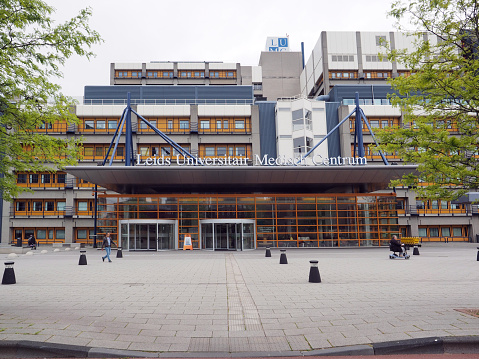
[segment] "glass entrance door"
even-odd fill
[[[255,225],[253,220],[235,220],[236,223],[231,223],[231,220],[203,220],[201,223],[201,248],[209,250],[236,250],[255,249]]]
[[[176,249],[177,227],[176,221],[160,221],[152,223],[153,222],[138,221],[132,220],[134,221],[120,221],[120,232],[121,243],[119,244],[123,249],[130,250],[146,250],[151,251]]]

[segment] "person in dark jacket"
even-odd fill
[[[114,244],[113,239],[112,241],[111,235],[110,233],[106,233],[108,234],[104,237],[102,245],[102,251],[105,247],[106,255],[102,257],[102,261],[104,262],[106,258],[108,258],[108,262],[112,262],[110,258],[111,249],[111,245]]]
[[[390,250],[394,252],[398,252],[400,255],[402,252],[402,245],[400,241],[395,234],[392,238],[390,241]]]
[[[28,244],[31,249],[36,249],[36,243],[37,245],[35,237],[32,235],[31,234],[28,240]]]

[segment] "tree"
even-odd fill
[[[378,133],[382,149],[391,152],[396,152],[405,162],[418,164],[419,176],[411,175],[393,183],[416,187],[416,192],[420,197],[431,198],[454,199],[469,190],[479,188],[479,48],[479,2],[475,0],[414,0],[410,1],[398,0],[393,3],[390,14],[397,22],[398,29],[415,38],[415,49],[411,51],[406,49],[387,50],[388,59],[405,65],[411,72],[410,76],[402,76],[391,80],[391,84],[396,93],[390,97],[393,104],[402,108],[404,121],[401,128],[385,130]],[[401,25],[407,19],[414,29],[410,30]]]
[[[78,120],[72,111],[73,99],[65,96],[60,91],[60,87],[51,80],[62,76],[60,68],[68,58],[75,54],[88,58],[92,57],[91,46],[102,41],[100,35],[89,27],[88,20],[91,15],[90,9],[81,10],[77,16],[62,24],[56,25],[51,17],[55,10],[40,0],[0,0],[0,161],[0,186],[4,199],[10,200],[26,189],[17,186],[15,171],[53,171],[62,167],[75,164],[80,154],[79,141],[61,139],[38,131],[38,129],[58,124],[68,125]]]

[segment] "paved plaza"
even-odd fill
[[[288,264],[279,264],[280,250],[272,249],[272,258],[266,258],[264,249],[240,252],[182,251],[148,252],[123,252],[123,258],[115,258],[116,250],[112,252],[112,263],[101,262],[102,250],[86,249],[87,265],[79,265],[80,250],[54,252],[52,247],[41,247],[31,255],[21,254],[13,260],[17,284],[0,286],[0,341],[26,340],[41,343],[55,343],[99,348],[157,353],[216,353],[279,352],[285,354],[312,350],[417,338],[479,335],[479,318],[456,309],[479,309],[479,263],[477,259],[477,244],[471,243],[423,244],[419,254],[408,260],[390,260],[388,248],[332,249],[317,249],[301,248],[287,250]],[[310,262],[318,259],[322,283],[308,283]],[[4,262],[9,260],[6,254],[0,254]]]

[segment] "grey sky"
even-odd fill
[[[243,65],[257,65],[268,36],[289,36],[291,51],[300,51],[302,41],[305,46],[305,58],[309,57],[321,31],[394,31],[393,19],[387,17],[391,0],[303,0],[295,1],[273,0],[245,0],[234,2],[223,0],[183,1],[145,0],[77,0],[73,1],[57,0],[44,0],[56,9],[55,18],[61,21],[76,15],[81,8],[91,7],[93,11],[90,25],[101,34],[105,42],[93,49],[97,56],[89,61],[75,57],[68,61],[63,70],[64,78],[57,81],[63,88],[64,93],[71,96],[82,96],[84,85],[108,85],[110,62],[189,61],[210,61],[239,62]]]

